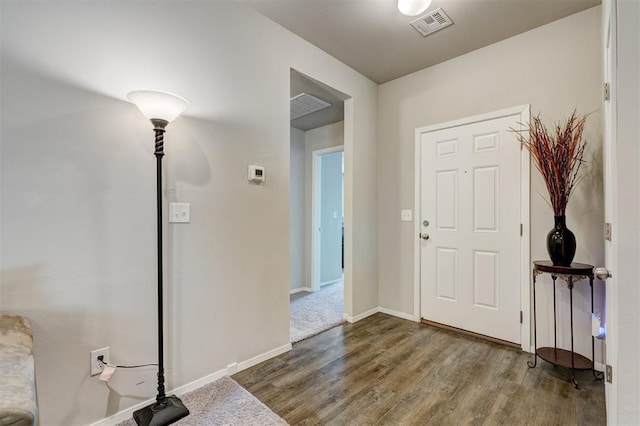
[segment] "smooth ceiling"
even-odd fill
[[[408,24],[417,17],[407,17],[400,14],[396,5],[398,0],[243,0],[249,5],[274,21],[338,59],[372,80],[380,84],[436,64],[600,4],[602,0],[434,0],[426,13],[441,6],[455,24],[424,38]]]

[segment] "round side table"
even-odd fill
[[[594,377],[600,381],[604,375],[594,369],[594,339],[592,335],[592,360],[574,352],[573,313],[573,288],[575,283],[585,279],[589,279],[591,294],[591,313],[594,309],[593,292],[594,266],[580,263],[573,263],[569,266],[555,266],[551,261],[533,261],[533,302],[534,324],[534,342],[535,352],[533,361],[528,361],[528,366],[532,368],[536,367],[538,357],[552,364],[570,369],[572,382],[575,388],[579,390],[579,385],[575,378],[575,370],[592,370]],[[544,273],[550,274],[553,282],[554,328],[554,347],[537,347],[536,295],[536,277]],[[558,278],[565,282],[569,290],[571,350],[559,349],[557,343],[557,320],[556,297],[556,282]]]

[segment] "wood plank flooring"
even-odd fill
[[[523,352],[474,338],[378,313],[354,324],[345,324],[295,344],[292,351],[236,374],[234,379],[289,423],[293,425],[415,425],[605,425],[604,386],[602,381],[595,381],[590,371],[578,372],[576,377],[582,389],[576,391],[570,383],[569,371],[539,360],[536,369],[527,368],[526,361],[533,357]]]

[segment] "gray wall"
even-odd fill
[[[320,284],[326,284],[342,278],[342,254],[341,249],[342,241],[342,152],[321,155],[321,191],[320,226],[321,227],[320,240]]]
[[[306,251],[305,238],[305,228],[306,224],[305,211],[305,135],[304,131],[291,127],[290,142],[290,245],[290,289],[296,289],[309,286],[305,281],[305,255]]]
[[[569,205],[567,222],[578,238],[576,260],[597,265],[603,262],[602,225],[603,221],[602,169],[601,162],[601,104],[602,68],[600,6],[585,11],[432,67],[382,85],[379,89],[378,183],[379,187],[379,300],[382,307],[409,314],[414,313],[414,223],[400,221],[400,209],[414,209],[414,160],[416,128],[530,103],[533,114],[539,112],[550,122],[566,117],[576,108],[582,112],[591,113],[585,135],[589,142],[587,177],[577,189]],[[531,213],[531,255],[533,260],[548,258],[545,246],[546,233],[553,227],[553,212],[540,194],[547,194],[538,172],[532,166]],[[590,331],[588,285],[580,285],[574,302],[579,312],[576,319],[579,351],[590,355]],[[544,320],[551,317],[548,300],[549,292],[540,291],[538,316],[542,319],[540,344],[547,344],[550,327]],[[568,296],[562,299],[562,321],[568,321]],[[551,285],[545,283],[540,287],[550,291]],[[568,333],[561,333],[565,343]],[[603,294],[599,284],[597,293]],[[600,298],[597,306],[604,306]]]
[[[377,306],[376,193],[374,174],[376,159],[377,85],[238,1],[184,2],[107,2],[0,2],[1,77],[0,214],[0,310],[30,316],[34,325],[38,399],[42,425],[86,425],[155,395],[155,370],[119,370],[108,388],[89,375],[89,351],[109,345],[113,362],[128,364],[150,363],[156,358],[155,251],[155,168],[152,126],[124,97],[129,90],[157,88],[181,94],[191,102],[191,108],[167,128],[165,161],[165,201],[191,202],[191,224],[166,225],[166,369],[168,390],[245,361],[289,347],[288,295],[290,286],[289,193],[290,137],[289,114],[290,68],[296,69],[353,97],[344,105],[347,122],[345,153],[351,171],[346,178],[348,253],[354,267],[347,271],[345,309],[350,316]],[[266,166],[266,185],[247,183],[247,164]]]

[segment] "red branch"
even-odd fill
[[[583,131],[587,116],[579,114],[574,110],[572,114],[564,124],[558,123],[555,127],[555,133],[551,135],[541,120],[539,114],[532,118],[532,122],[525,126],[524,130],[510,129],[517,133],[517,138],[532,155],[536,166],[545,181],[552,207],[556,216],[565,215],[567,205],[573,190],[582,178],[579,172],[582,164],[587,140],[582,139]]]

